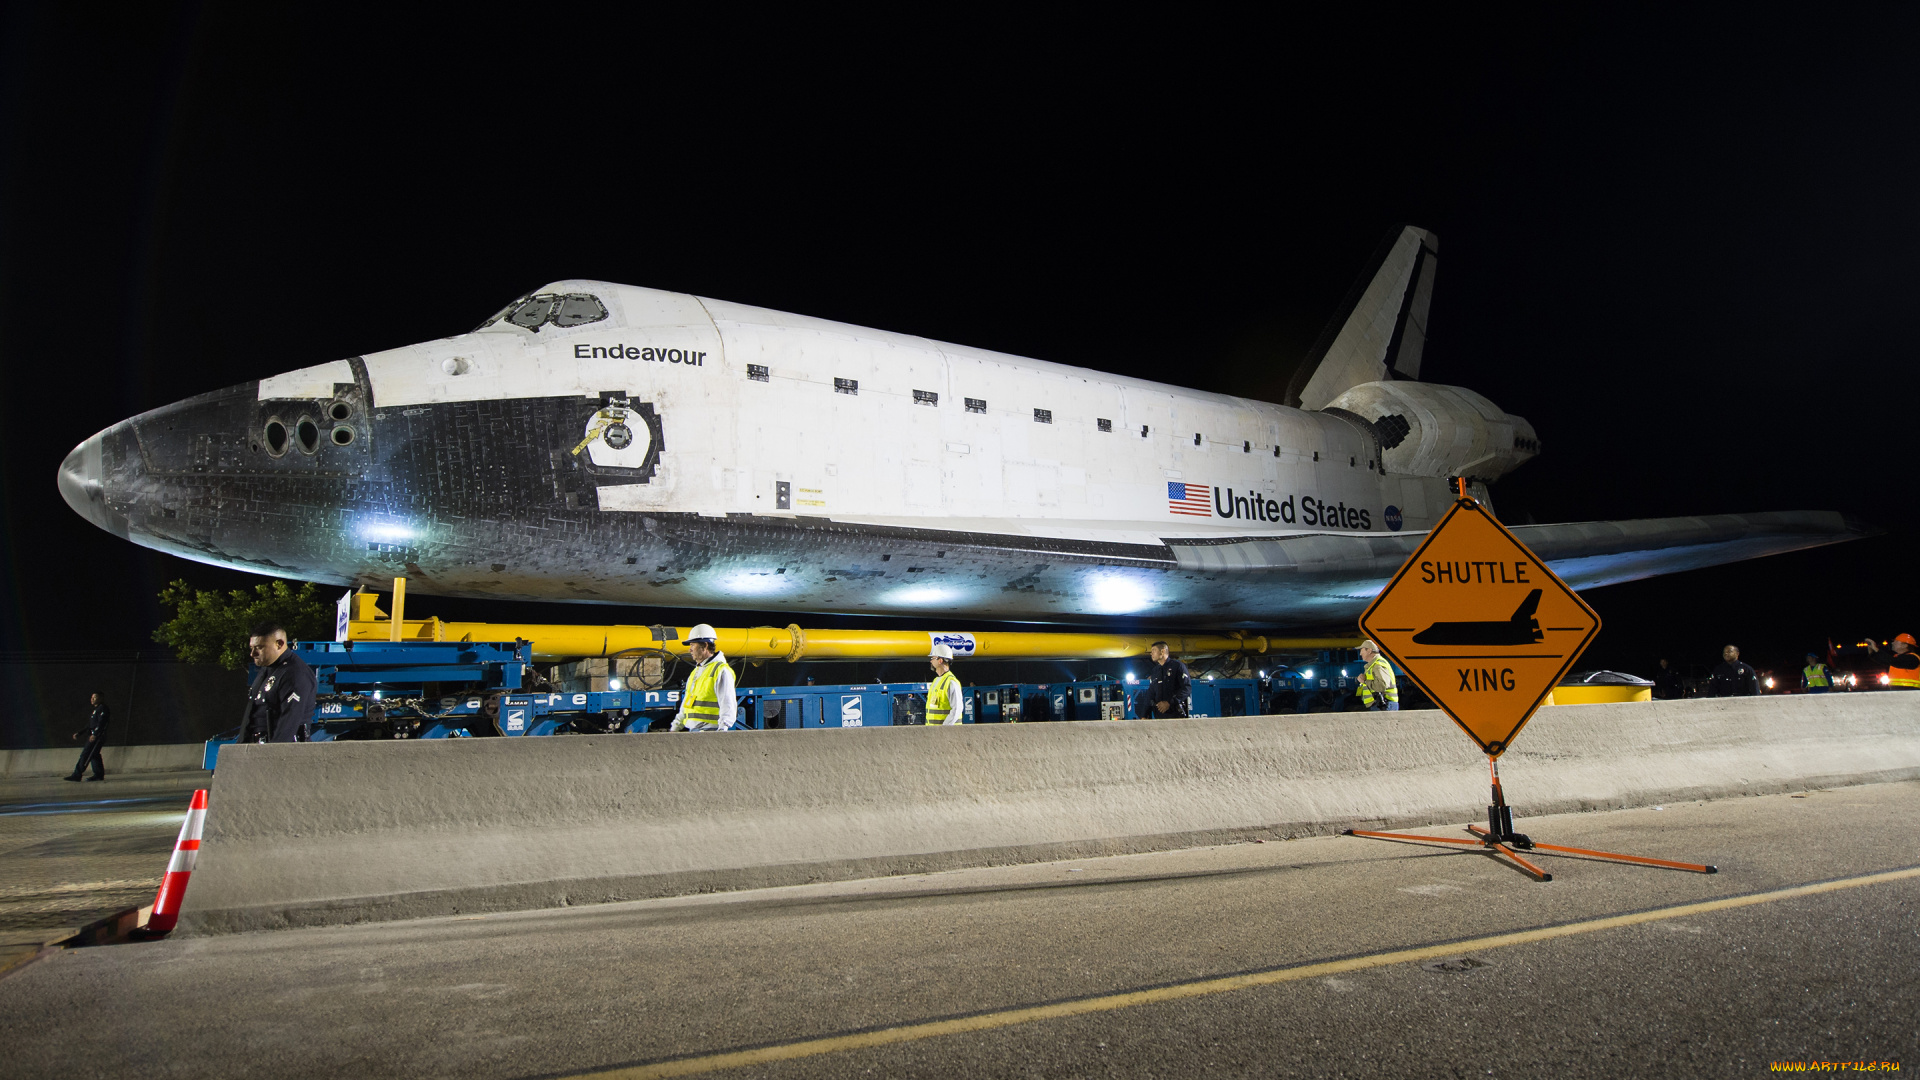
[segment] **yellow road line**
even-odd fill
[[[1200,980],[1142,990],[799,1041],[749,1049],[571,1074],[601,1080],[656,1080],[972,1032],[987,1031],[1040,1021],[1116,1010],[1309,979],[1384,966],[1453,957],[1463,953],[1531,943],[1920,877],[1920,866],[1905,869],[1523,931],[1265,971]]]

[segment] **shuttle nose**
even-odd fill
[[[74,448],[61,464],[58,473],[58,485],[63,498],[75,512],[99,527],[123,539],[129,538],[127,518],[109,507],[106,497],[102,446],[103,438],[113,432],[111,428],[94,435]]]

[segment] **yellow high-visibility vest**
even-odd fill
[[[723,666],[720,657],[716,656],[696,669],[689,678],[683,705],[683,715],[689,723],[706,722],[718,724],[721,717],[717,689],[718,673]]]
[[[1364,704],[1369,707],[1373,706],[1375,695],[1370,683],[1378,682],[1382,685],[1381,696],[1386,702],[1397,703],[1399,699],[1393,669],[1384,656],[1376,656],[1364,669],[1359,687],[1360,695]]]
[[[1803,669],[1805,684],[1808,688],[1819,688],[1831,686],[1830,680],[1824,665],[1816,663]]]
[[[955,703],[963,700],[961,685],[952,672],[948,671],[940,675],[929,684],[927,712],[925,722],[929,726],[943,723],[952,710]]]

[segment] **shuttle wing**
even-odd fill
[[[1858,539],[1880,533],[1878,529],[1835,512],[1791,511],[1783,512],[1607,521],[1514,527],[1512,531],[1574,589],[1586,589]]]
[[[1879,531],[1832,511],[1777,512],[1518,526],[1511,530],[1573,588],[1585,589],[1862,538]],[[1425,533],[1402,536],[1313,535],[1267,539],[1167,540],[1181,569],[1217,572],[1290,570],[1301,576],[1356,583],[1369,578],[1376,592],[1425,538]]]

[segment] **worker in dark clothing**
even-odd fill
[[[1739,659],[1739,651],[1736,646],[1728,645],[1723,648],[1723,661],[1713,669],[1710,679],[1709,697],[1752,696],[1760,694],[1758,673]]]
[[[1151,665],[1148,670],[1148,689],[1144,699],[1147,705],[1146,715],[1150,717],[1172,718],[1189,716],[1191,697],[1191,676],[1184,663],[1171,657],[1170,650],[1166,641],[1157,641],[1150,646],[1149,654]]]
[[[1916,640],[1913,635],[1904,632],[1895,636],[1890,646],[1892,653],[1888,661],[1889,666],[1884,678],[1883,685],[1892,690],[1920,690],[1920,652],[1915,652]],[[1880,649],[1870,640],[1865,643],[1870,653],[1877,653]]]
[[[98,781],[105,780],[105,772],[101,755],[105,732],[110,716],[102,694],[96,691],[91,696],[92,709],[88,723],[86,744],[72,774],[63,779],[77,782],[83,779],[82,775],[91,763],[92,773],[91,780]],[[72,739],[79,740],[81,733],[75,732]]]
[[[316,679],[312,668],[290,648],[283,628],[276,624],[264,623],[252,628],[249,640],[249,655],[257,671],[250,686],[239,742],[286,742],[305,741],[315,698]]]
[[[1668,660],[1663,658],[1659,662],[1659,668],[1654,677],[1654,686],[1651,697],[1660,700],[1673,700],[1685,697],[1685,689],[1679,672],[1671,667]]]

